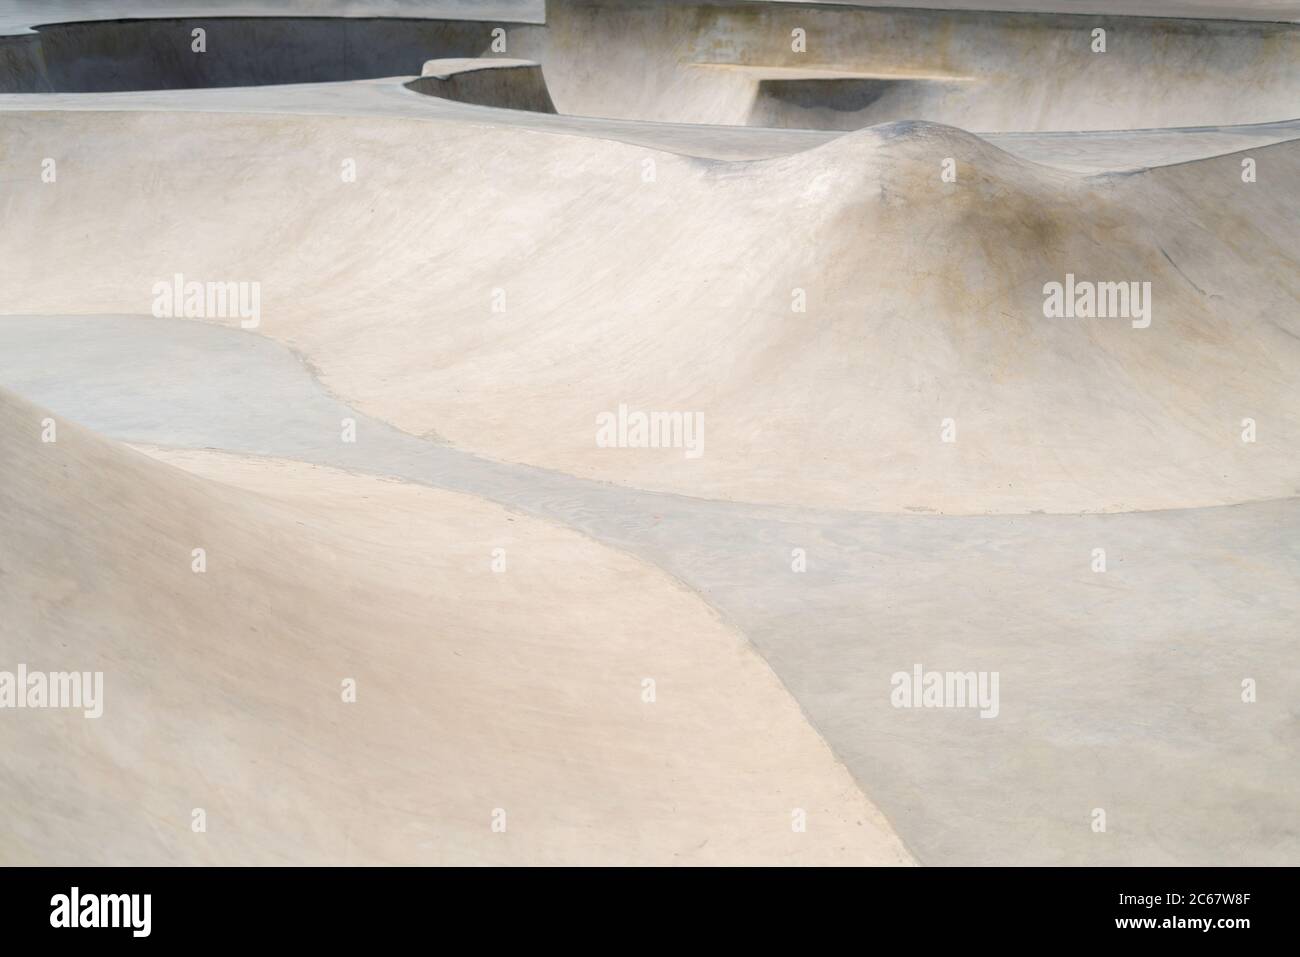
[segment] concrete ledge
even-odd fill
[[[420,77],[406,84],[407,88],[422,94],[479,105],[552,114],[557,112],[548,90],[541,66],[537,61],[505,58],[448,58],[431,60],[424,63]]]

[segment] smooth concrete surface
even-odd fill
[[[39,177],[44,156],[66,157],[59,183],[14,193],[8,214],[46,228],[0,236],[11,313],[147,313],[155,284],[174,275],[244,277],[261,285],[263,333],[303,353],[329,389],[362,410],[417,436],[434,433],[471,452],[626,485],[711,498],[876,511],[1070,513],[1219,505],[1291,496],[1300,485],[1300,380],[1292,373],[1299,351],[1294,240],[1300,144],[1291,140],[1254,151],[1258,182],[1244,182],[1239,154],[1120,175],[1086,177],[1024,161],[963,130],[922,122],[871,127],[774,160],[726,163],[665,155],[616,142],[463,123],[259,114],[5,112],[16,147],[3,163],[6,175]],[[608,449],[594,440],[597,418],[623,407],[699,414],[706,424],[704,455]],[[1044,287],[1070,276],[1147,282],[1149,315],[1079,321],[1044,317]],[[1244,419],[1256,422],[1256,442],[1241,441]]]
[[[708,608],[661,572],[571,532],[470,498],[304,465],[193,451],[158,463],[65,423],[55,442],[32,441],[29,426],[38,408],[0,390],[0,510],[7,522],[0,548],[0,647],[36,672],[75,659],[78,670],[103,675],[92,715],[34,707],[6,712],[0,727],[0,790],[5,808],[5,864],[532,864],[907,864],[912,860],[758,655]],[[790,828],[792,806],[812,818],[811,832]],[[208,567],[195,573],[190,552],[198,540]],[[663,694],[645,700],[647,676]]]
[[[296,358],[262,337],[195,323],[130,317],[0,318],[0,382],[59,414],[121,441],[144,446],[222,449],[384,475],[480,497],[581,530],[598,541],[663,567],[714,606],[756,646],[922,863],[1146,864],[1288,863],[1300,852],[1300,832],[1291,813],[1300,795],[1285,768],[1294,755],[1291,706],[1300,690],[1293,625],[1300,610],[1300,507],[1292,500],[1226,508],[1088,516],[932,517],[760,508],[628,490],[487,460],[406,435],[349,409],[325,393]],[[1001,672],[1003,712],[991,722],[968,712],[910,712],[890,706],[890,677],[914,664]],[[1239,680],[1255,676],[1268,699],[1243,711]],[[1094,835],[1088,817],[1095,806],[1109,809],[1111,831]],[[337,423],[346,416],[359,421],[356,445],[340,443]],[[1095,547],[1105,547],[1113,565],[1102,575],[1089,567]],[[790,555],[796,547],[807,552],[808,572],[792,573]]]
[[[1230,20],[1213,0],[994,3],[999,12],[872,4],[578,2],[469,4],[326,0],[287,7],[178,0],[124,29],[104,3],[10,3],[0,13],[0,411],[0,668],[102,669],[107,690],[101,719],[50,708],[0,712],[0,861],[27,864],[1294,864],[1300,861],[1300,505],[1300,133],[1295,10],[1262,0]],[[537,62],[557,113],[500,107],[501,88],[471,104],[407,89],[427,59]],[[1071,278],[1150,283],[1151,322],[1045,316],[1044,284]],[[621,406],[702,416],[701,451],[601,447],[597,416]],[[149,314],[175,275],[258,288],[260,316]],[[997,678],[995,701],[905,708],[896,679],[919,671]],[[199,62],[180,47],[201,19],[216,42]],[[193,808],[207,808],[208,833],[191,831]]]
[[[820,130],[789,130],[592,118],[496,108],[422,96],[406,88],[412,78],[396,77],[357,81],[260,87],[106,93],[93,95],[43,94],[38,104],[42,110],[113,112],[204,112],[379,117],[475,123],[612,140],[670,153],[719,160],[765,159],[810,149],[839,137],[843,132]],[[1038,163],[1081,173],[1117,172],[1180,163],[1300,138],[1300,118],[1274,123],[1210,127],[1056,133],[981,132],[982,138],[1006,151]],[[33,102],[26,94],[0,94],[0,111],[30,112]]]

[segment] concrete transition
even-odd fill
[[[1268,0],[1223,9],[1208,0],[924,4],[599,0],[79,3],[0,1],[0,592],[0,862],[12,864],[975,864],[1300,864],[1300,259],[1300,10]]]

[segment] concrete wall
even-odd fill
[[[511,34],[544,29],[539,26],[478,21],[261,17],[216,19],[168,19],[74,23],[39,27],[37,34],[0,40],[0,90],[8,92],[55,91],[82,92],[253,85],[347,80],[392,75],[418,75],[425,60],[437,57],[476,57],[488,51],[494,27],[503,26]],[[206,53],[191,50],[193,29],[206,30]]]
[[[738,124],[784,121],[759,109],[759,84],[788,70],[819,70],[917,82],[855,113],[854,125],[919,118],[979,130],[1072,130],[1232,124],[1290,119],[1300,112],[1300,27],[1291,24],[1030,14],[1010,14],[714,2],[667,4],[645,0],[550,0],[545,48],[514,53],[544,63],[551,92],[560,112],[667,121]],[[1091,31],[1106,29],[1106,53],[1091,52]],[[806,31],[807,52],[791,51],[791,30]],[[918,82],[937,77],[949,82]]]
[[[424,75],[406,84],[407,88],[419,93],[456,101],[532,112],[555,113],[555,107],[549,94],[541,66],[531,61],[514,61],[494,62],[492,58],[484,58],[477,61],[442,61],[448,68],[431,70],[439,61],[425,65]]]

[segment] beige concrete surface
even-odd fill
[[[1005,0],[1011,11],[920,9],[914,5],[552,0],[550,4],[323,0],[286,6],[181,1],[124,24],[103,3],[32,4],[0,1],[0,666],[104,672],[104,715],[0,707],[0,864],[335,864],[1283,864],[1297,861],[1296,499],[1300,488],[1300,31],[1292,5],[1261,0],[1227,20],[1220,1]],[[892,673],[922,666],[1005,676],[997,714],[900,708],[888,693]],[[1132,309],[1099,318],[1049,315],[1051,284],[1133,283]],[[657,413],[691,428],[649,449],[608,427],[631,413]],[[191,280],[235,291],[224,308],[159,307],[159,291]],[[1099,840],[1088,813],[1108,807],[1115,828]]]
[[[775,129],[608,119],[495,108],[420,95],[406,88],[412,77],[389,77],[370,80],[249,87],[114,92],[91,95],[68,93],[41,95],[38,105],[29,94],[0,93],[0,111],[27,113],[37,104],[41,111],[82,112],[178,112],[385,117],[439,124],[448,121],[602,139],[695,158],[732,161],[774,158],[813,148],[844,135],[843,131]],[[1005,151],[1040,164],[1080,173],[1129,172],[1142,168],[1180,163],[1300,138],[1300,119],[1274,123],[1163,129],[1076,132],[979,132],[980,137]]]
[[[172,468],[61,422],[54,443],[41,442],[43,411],[0,392],[0,644],[5,660],[51,671],[103,671],[103,717],[35,710],[7,712],[0,724],[0,793],[6,819],[0,864],[570,863],[906,863],[909,856],[759,657],[701,601],[662,573],[572,533],[464,496],[302,465],[197,452],[154,453]],[[806,834],[791,830],[791,813],[801,807],[813,822]],[[207,812],[207,832],[192,832],[192,808]],[[206,549],[206,572],[193,573],[192,548]],[[356,702],[343,702],[343,679],[356,682]],[[496,808],[506,810],[506,832],[491,829]],[[654,681],[654,703],[642,700],[647,677]],[[497,548],[504,550],[505,571],[491,568]]]
[[[925,864],[1283,864],[1300,859],[1300,780],[1286,772],[1297,749],[1293,703],[1300,698],[1294,624],[1300,615],[1300,499],[1215,508],[1083,515],[934,516],[762,507],[645,492],[477,458],[453,447],[405,435],[338,402],[294,355],[268,338],[184,319],[37,316],[0,318],[0,377],[45,406],[121,441],[191,448],[222,448],[381,475],[490,499],[512,510],[564,525],[662,568],[717,609],[767,659],[820,733]],[[891,704],[891,674],[914,664],[995,671],[1002,677],[997,719],[985,721],[967,709],[898,709]],[[340,442],[339,421],[354,418],[358,442]],[[1108,814],[1108,832],[1092,830],[1091,810],[1100,806]],[[1241,698],[1246,678],[1259,686],[1249,703]],[[807,565],[796,572],[796,547]]]
[[[262,283],[262,333],[306,355],[328,388],[363,410],[416,435],[430,434],[488,456],[641,487],[715,498],[889,511],[960,513],[1114,511],[1224,504],[1292,495],[1300,484],[1295,243],[1297,144],[1254,150],[1262,182],[1242,183],[1240,155],[1123,176],[1089,180],[1022,162],[962,131],[928,124],[876,128],[771,162],[714,165],[601,141],[444,124],[434,141],[409,123],[297,117],[62,113],[5,115],[15,145],[5,168],[37,170],[44,154],[70,155],[58,187],[15,194],[10,214],[46,228],[0,237],[11,312],[147,314],[155,281],[175,275],[244,277]],[[1125,319],[1045,319],[1043,285],[1067,277],[1151,282],[1150,327]],[[599,448],[596,419],[621,407],[701,414],[706,451]],[[1244,418],[1259,423],[1257,442],[1240,440]],[[944,158],[955,159],[957,183],[940,180]],[[341,163],[356,160],[357,182],[341,182]],[[201,223],[178,255],[177,230]],[[794,312],[796,290],[804,290],[806,312]],[[941,441],[950,417],[957,441]]]

